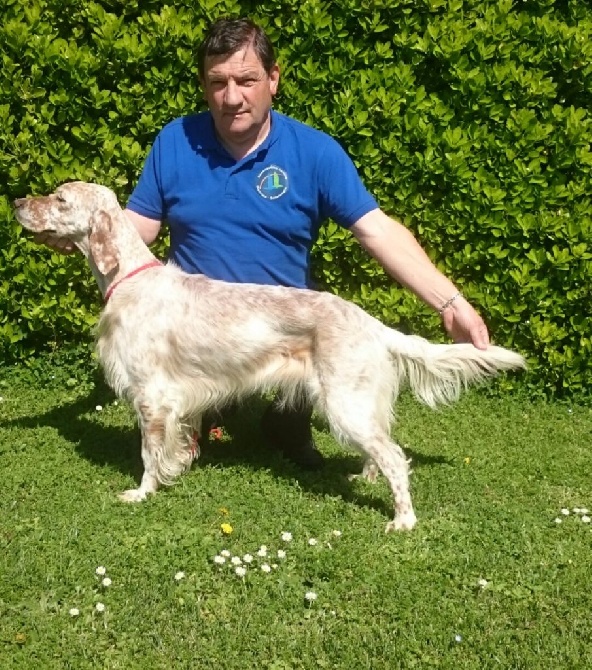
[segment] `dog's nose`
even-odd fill
[[[13,201],[13,205],[15,209],[17,209],[21,207],[26,201],[26,198],[18,198]]]

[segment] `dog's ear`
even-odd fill
[[[102,275],[106,275],[116,268],[119,262],[116,246],[113,241],[113,232],[112,234],[113,221],[112,217],[106,210],[100,210],[93,214],[90,223],[90,233],[89,237],[90,253],[98,269]]]

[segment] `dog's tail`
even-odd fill
[[[504,370],[526,369],[526,361],[520,354],[497,346],[490,346],[484,350],[478,349],[471,344],[434,344],[421,337],[405,335],[393,329],[388,329],[387,345],[391,353],[397,360],[399,368],[405,371],[410,387],[416,397],[430,407],[455,401],[463,390],[471,383],[478,383]]]

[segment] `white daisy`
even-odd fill
[[[281,537],[282,540],[286,542],[288,542],[292,541],[293,537],[291,533],[289,532],[282,532]]]
[[[104,604],[100,602],[97,602],[95,606],[96,611],[101,613],[105,611],[105,609],[106,609]]]
[[[174,577],[175,581],[179,581],[185,578],[185,573],[182,571],[180,571],[176,573]]]
[[[227,558],[231,556],[231,552],[228,550],[225,549],[221,551],[220,554],[222,557],[226,557]]]
[[[313,538],[311,538],[308,540],[308,544],[311,546],[314,546],[318,544],[318,543],[317,539]]]
[[[215,564],[221,565],[225,563],[226,562],[226,558],[225,557],[221,555],[218,555],[213,558]]]
[[[280,549],[277,552],[277,557],[281,559],[283,559],[286,557],[286,553],[284,550]]]
[[[556,524],[560,524],[562,523],[562,519],[558,517],[556,517],[555,520],[554,520]]]
[[[318,597],[317,593],[316,593],[312,591],[309,591],[305,593],[304,597],[308,602],[312,602],[316,600]]]
[[[253,556],[247,553],[243,557],[243,562],[248,564],[252,563],[253,560]]]
[[[244,577],[245,576],[247,571],[245,567],[243,566],[237,566],[235,570],[236,575],[240,577]]]
[[[342,533],[342,531],[338,530],[333,530],[332,533],[333,536],[337,537],[341,537]]]
[[[105,587],[107,587],[111,586],[112,582],[112,581],[109,577],[105,577],[102,581],[102,585]]]
[[[73,617],[75,617],[79,615],[80,613],[79,609],[74,607],[69,610],[69,614]]]
[[[569,509],[564,508],[562,509],[561,510],[561,514],[565,515],[563,516],[568,516],[570,513]]]
[[[483,588],[487,587],[488,583],[488,582],[486,579],[482,578],[478,580],[478,585],[482,588]]]
[[[258,551],[257,554],[259,557],[263,557],[267,556],[267,547],[264,545],[262,545]]]
[[[97,412],[101,412],[103,409],[104,408],[100,405],[97,405],[95,409],[96,409]]]
[[[238,556],[233,556],[231,559],[231,563],[234,565],[241,565],[242,561],[242,559]]]
[[[98,566],[95,571],[97,575],[102,576],[104,576],[106,573],[106,568],[103,566]]]
[[[261,565],[261,570],[266,573],[272,572],[271,571],[271,566],[265,563]]]
[[[589,516],[585,515],[584,514],[581,518],[581,521],[584,523],[590,523],[591,519]]]

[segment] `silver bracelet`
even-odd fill
[[[450,306],[452,305],[455,300],[462,296],[461,292],[459,291],[450,298],[438,309],[438,313],[441,314]]]

